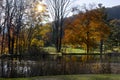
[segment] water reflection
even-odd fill
[[[102,63],[98,60],[95,58],[90,59],[90,60],[85,62],[85,61],[83,62],[81,57],[77,56],[76,58],[73,54],[72,56],[67,55],[69,56],[63,55],[62,57],[58,56],[58,57],[51,55],[53,56],[50,56],[46,58],[41,58],[38,60],[27,59],[11,58],[0,59],[0,77],[27,77],[49,75],[56,75],[73,74],[88,74],[95,73],[93,74],[98,73],[96,74],[105,73],[109,74],[112,73],[120,73],[120,71],[118,71],[120,67],[120,63],[119,62],[115,63],[112,62],[112,63],[106,59],[107,60]],[[84,54],[82,57],[84,58]]]
[[[31,74],[31,69],[32,65],[36,64],[36,61],[26,60],[12,59],[14,60],[2,59],[0,61],[0,66],[1,64],[0,69],[0,76],[3,77],[24,77],[31,76],[32,72]]]

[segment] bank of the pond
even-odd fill
[[[83,74],[79,75],[68,75],[54,76],[42,76],[38,77],[24,78],[0,78],[0,80],[120,80],[120,74],[88,74],[86,75]]]

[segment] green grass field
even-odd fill
[[[85,74],[86,75],[82,74],[80,75],[68,75],[54,76],[43,76],[39,77],[25,78],[0,78],[0,80],[120,80],[120,74],[100,74],[102,75],[98,74],[99,75],[95,74],[94,75],[92,74],[87,74],[89,75]]]
[[[62,52],[69,53],[85,53],[86,51],[84,49],[80,48],[74,48],[70,47],[72,48],[68,47],[70,48],[62,48]],[[55,47],[50,47],[52,46],[48,47],[44,47],[43,49],[46,51],[52,53],[50,54],[54,53],[52,54],[56,53]],[[120,48],[118,47],[119,48],[114,48],[114,51],[120,52]],[[99,49],[95,49],[97,50],[92,51],[92,53],[99,53]],[[104,52],[114,52],[111,50],[107,50]]]
[[[62,52],[69,53],[85,53],[85,50],[76,48],[62,48]],[[54,47],[46,47],[43,49],[51,53],[56,53],[56,51]]]

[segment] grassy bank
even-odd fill
[[[89,74],[91,75],[86,75],[80,74],[82,75],[69,75],[55,76],[42,76],[38,77],[26,78],[0,78],[0,80],[120,80],[120,74],[108,74],[110,75],[106,74],[99,75],[95,75]]]

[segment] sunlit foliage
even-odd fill
[[[109,30],[110,30],[104,19],[105,16],[103,11],[98,8],[99,9],[89,10],[91,11],[86,10],[86,12],[83,12],[71,17],[72,18],[68,18],[67,22],[66,20],[66,25],[64,39],[63,38],[64,44],[80,45],[84,48],[88,50],[86,51],[90,51],[90,49],[95,48],[97,46],[98,42],[100,42],[101,39],[105,40],[109,34]]]

